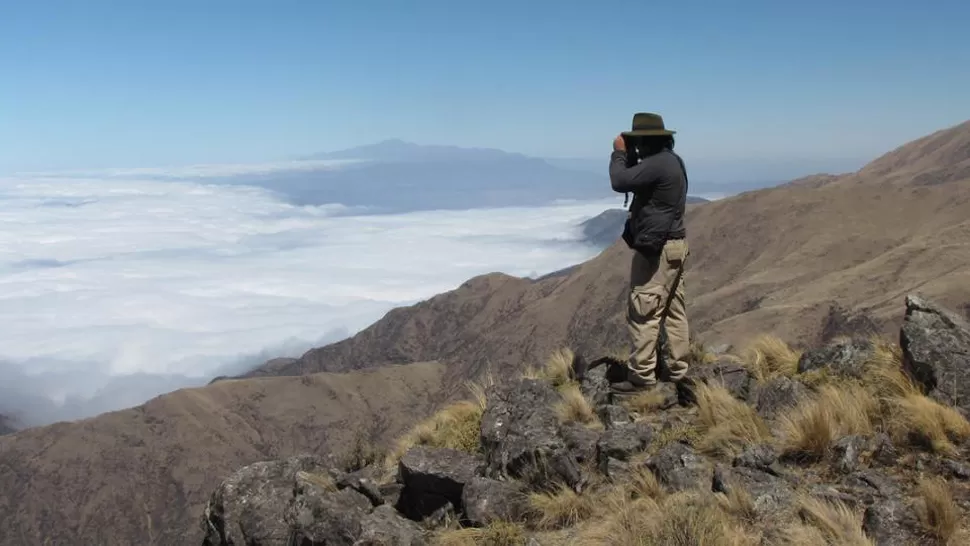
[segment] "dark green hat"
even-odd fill
[[[632,126],[632,130],[623,132],[623,136],[654,136],[673,135],[676,131],[666,129],[662,118],[659,114],[649,113],[636,113],[633,118]]]

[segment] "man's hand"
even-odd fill
[[[624,138],[622,134],[620,134],[614,139],[613,144],[613,151],[626,151],[626,144]]]

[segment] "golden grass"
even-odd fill
[[[666,400],[666,396],[661,390],[652,390],[637,395],[623,401],[622,404],[631,411],[641,414],[648,414],[656,412],[662,408]]]
[[[563,385],[559,390],[561,400],[556,405],[554,409],[559,419],[563,423],[579,423],[587,426],[599,428],[603,425],[598,418],[592,404],[582,393],[578,384],[573,383],[571,384]]]
[[[704,345],[692,341],[689,346],[689,350],[686,359],[691,365],[710,365],[716,362],[717,358],[714,354],[707,351]]]
[[[763,382],[781,376],[792,376],[796,374],[798,361],[801,356],[801,352],[793,350],[781,339],[772,335],[764,334],[755,338],[745,346],[741,353],[741,361],[758,381]]]
[[[555,529],[573,526],[595,515],[597,506],[597,496],[589,494],[578,494],[564,485],[560,485],[554,491],[531,493],[529,497],[529,519],[533,521],[536,527],[544,529]]]
[[[863,384],[875,396],[882,399],[922,394],[921,390],[916,384],[903,370],[903,359],[901,350],[898,345],[874,336],[871,340],[874,347],[873,354],[865,364]]]
[[[704,452],[718,456],[736,456],[745,446],[763,442],[771,438],[770,430],[752,407],[733,397],[727,389],[719,385],[712,386],[701,384],[696,387],[696,393],[701,436],[697,446]]]
[[[918,488],[919,500],[917,512],[922,524],[929,533],[945,545],[955,544],[954,540],[960,532],[960,511],[946,482],[939,478],[923,478],[919,483]]]
[[[526,539],[526,532],[522,524],[498,521],[481,528],[464,528],[439,532],[431,540],[432,546],[520,546],[524,544]]]
[[[871,394],[861,387],[852,383],[841,385],[824,385],[810,398],[780,416],[778,422],[782,436],[780,440],[782,452],[787,455],[808,460],[821,460],[833,443],[842,437],[855,434],[864,435],[872,434],[873,428],[872,416],[877,415],[879,410],[879,403]]]
[[[331,477],[327,475],[302,471],[298,471],[296,475],[297,479],[310,483],[322,489],[322,490],[332,492],[337,491],[337,486]]]
[[[483,411],[481,404],[469,401],[460,401],[446,407],[420,423],[399,439],[385,461],[385,466],[389,468],[396,464],[405,453],[414,446],[423,446],[455,449],[476,454],[480,449],[480,430]]]
[[[573,381],[573,362],[575,355],[571,349],[567,348],[561,348],[550,355],[542,367],[537,369],[530,366],[522,376],[529,379],[541,379],[550,381],[557,388],[568,384]]]
[[[839,501],[824,501],[816,498],[806,497],[799,500],[799,509],[801,520],[790,525],[784,532],[783,543],[788,546],[875,546],[874,541],[867,536],[862,529],[862,515]]]
[[[650,446],[650,451],[655,451],[663,448],[673,442],[682,442],[692,446],[698,444],[702,436],[700,431],[700,427],[693,423],[678,423],[670,427],[659,430]]]
[[[902,442],[909,442],[928,449],[933,452],[952,455],[957,452],[952,440],[961,441],[970,437],[970,423],[954,408],[944,405],[923,395],[913,394],[888,401],[887,426],[896,440]]]
[[[753,528],[757,524],[760,519],[753,500],[750,495],[744,488],[737,484],[730,484],[729,490],[728,494],[718,493],[716,497],[722,509],[749,528]]]
[[[758,544],[758,538],[745,530],[743,526],[710,495],[698,492],[683,492],[668,496],[661,504],[647,497],[611,507],[605,518],[584,531],[578,543],[587,544],[612,544],[620,546],[753,546]]]

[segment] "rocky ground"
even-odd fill
[[[234,473],[213,493],[202,518],[206,546],[429,545],[609,544],[622,545],[970,545],[970,422],[970,326],[956,314],[912,295],[906,301],[905,317],[898,342],[866,337],[837,339],[827,345],[799,353],[769,335],[733,351],[695,350],[689,380],[626,400],[611,400],[607,377],[618,368],[615,358],[587,361],[566,349],[552,356],[546,365],[517,377],[470,386],[469,400],[450,406],[412,429],[389,453],[377,454],[358,444],[347,457],[309,455],[247,466]]]

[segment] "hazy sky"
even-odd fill
[[[966,91],[970,86],[970,40],[965,36],[970,4],[962,0],[624,2],[564,1],[247,1],[243,0],[83,1],[7,1],[0,2],[0,172],[29,169],[147,166],[210,162],[266,161],[397,137],[417,142],[486,146],[544,156],[595,156],[608,152],[611,138],[627,126],[634,110],[658,110],[679,133],[678,147],[692,158],[868,158],[903,142],[970,117]]]

